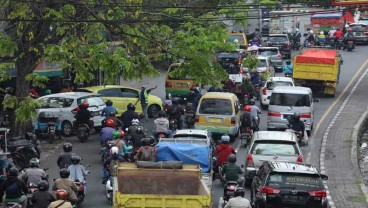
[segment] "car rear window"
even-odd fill
[[[273,81],[275,82],[270,81],[272,82],[267,82],[267,88],[268,90],[272,90],[275,88],[273,87],[280,86],[293,86],[291,82],[283,81]]]
[[[281,36],[276,36],[274,37],[269,37],[268,41],[271,42],[287,42],[287,40],[288,42],[287,37]]]
[[[232,115],[232,107],[231,100],[227,99],[222,99],[208,98],[204,98],[206,99],[202,99],[199,110],[200,115],[201,114],[209,114],[228,115]]]
[[[105,104],[102,98],[98,96],[90,96],[86,97],[78,98],[77,101],[78,105],[83,102],[88,102],[90,107],[93,106],[100,106],[105,105]]]
[[[257,67],[266,67],[267,65],[266,59],[259,59],[259,61],[257,65]]]
[[[273,92],[271,96],[270,103],[270,105],[290,106],[309,106],[311,105],[310,101],[309,96],[308,94],[297,94],[281,93],[277,93]]]
[[[295,190],[313,191],[318,190],[324,189],[323,186],[322,180],[319,175],[315,174],[306,174],[290,173],[284,172],[286,173],[271,172],[267,180],[266,184],[268,187],[275,188],[285,188]]]
[[[188,77],[175,77],[171,75],[170,76],[171,72],[172,72],[179,68],[179,66],[171,66],[169,70],[169,72],[168,79],[171,80],[192,80],[192,78]]]
[[[278,50],[276,49],[259,49],[258,51],[259,55],[265,56],[269,56],[278,55]]]
[[[66,108],[71,106],[73,102],[73,99],[60,97],[49,97],[45,98],[41,98],[38,100],[40,104],[39,108]]]
[[[244,41],[243,36],[239,35],[232,35],[225,40],[228,42],[232,42],[230,43],[234,42],[234,41],[236,38],[239,42],[239,44],[244,44]]]
[[[257,155],[275,155],[298,156],[299,152],[296,146],[296,143],[291,142],[273,141],[255,141],[255,142],[252,147],[251,152],[252,154]]]

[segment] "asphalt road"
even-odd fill
[[[336,98],[327,98],[321,97],[320,102],[316,103],[314,115],[316,119],[314,125],[315,128],[309,142],[309,146],[302,148],[305,162],[319,166],[319,158],[321,143],[321,139],[325,129],[329,121],[338,107],[342,102],[339,96],[363,63],[367,58],[364,52],[367,50],[367,46],[358,46],[354,52],[349,52],[341,51],[344,61],[341,72],[340,81],[338,85]],[[87,179],[87,195],[81,207],[96,207],[101,208],[106,207],[110,207],[104,196],[104,187],[101,183],[102,169],[102,165],[99,159],[99,140],[98,135],[94,134],[90,138],[86,143],[80,143],[75,136],[63,139],[73,144],[73,152],[79,154],[83,159],[82,163],[85,165],[89,164],[91,167],[87,168],[91,172]],[[41,162],[41,166],[49,168],[48,173],[50,176],[50,181],[54,178],[59,178],[58,172],[59,170],[56,164],[57,157],[62,150],[60,142],[56,148],[51,148],[50,145],[45,145],[45,150],[42,156]],[[122,85],[138,87],[144,84],[148,84],[148,87],[156,85],[153,83],[160,83],[157,89],[151,93],[162,98],[164,97],[164,88],[165,72],[162,72],[160,77],[152,77],[139,81],[128,82],[124,81]],[[218,180],[213,183],[213,199],[214,207],[218,207],[218,201],[221,196],[223,187]],[[245,164],[246,154],[246,149],[242,147],[238,149],[238,165]],[[267,113],[264,109],[261,116],[261,130],[266,130],[265,124]],[[151,129],[153,125],[153,119],[142,123],[147,129]],[[237,147],[239,140],[236,140],[232,146]],[[246,197],[249,198],[249,191],[246,187]],[[283,74],[277,74],[279,77]]]

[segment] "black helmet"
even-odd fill
[[[293,117],[293,119],[298,120],[300,120],[300,113],[298,112],[294,112]]]
[[[77,155],[73,155],[71,158],[71,160],[72,164],[76,165],[80,163],[79,162],[81,161],[81,158]]]
[[[153,143],[157,140],[156,139],[155,137],[151,135],[149,138],[150,142],[150,144],[155,144]]]
[[[166,117],[166,115],[165,111],[159,111],[158,116],[161,117]]]
[[[32,158],[30,161],[30,166],[33,167],[39,167],[40,161],[36,158]]]
[[[142,146],[149,146],[151,142],[151,139],[149,138],[143,138],[141,141]]]
[[[135,111],[135,106],[131,103],[130,102],[127,106],[128,111],[129,110],[131,110]]]
[[[231,163],[235,163],[237,159],[235,154],[230,154],[228,158],[228,162]]]
[[[235,196],[239,196],[244,197],[245,195],[245,190],[241,187],[237,187],[235,191]]]
[[[34,138],[34,134],[31,132],[27,132],[25,135],[25,139],[28,140],[30,140]]]
[[[179,99],[178,98],[174,98],[172,101],[173,106],[174,105],[178,105],[179,103]]]
[[[9,176],[12,176],[17,177],[19,173],[18,169],[15,167],[14,167],[10,168],[10,170],[8,172]]]
[[[61,178],[68,178],[70,174],[70,171],[66,168],[62,168],[59,173]]]
[[[114,103],[110,100],[107,100],[105,104],[107,105],[105,106],[112,106],[113,104]]]
[[[68,142],[66,142],[63,144],[63,148],[64,152],[71,152],[72,150],[72,144]]]
[[[254,99],[250,99],[249,104],[251,105],[255,105],[255,100]]]
[[[291,64],[291,62],[292,61],[288,60],[286,62],[287,65]]]
[[[42,181],[38,184],[37,188],[41,191],[48,191],[49,187],[49,185],[47,181]]]

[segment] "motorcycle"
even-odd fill
[[[299,49],[301,46],[300,40],[298,41],[293,39],[292,42],[292,49],[295,50],[299,50]]]
[[[105,194],[108,201],[112,206],[113,203],[113,187],[112,183],[113,179],[111,176],[107,181],[105,185]]]
[[[249,127],[241,127],[241,143],[244,147],[248,147],[247,146],[249,143],[253,135],[253,132],[251,128]]]
[[[88,125],[84,123],[80,123],[78,126],[77,130],[78,130],[77,136],[79,140],[83,143],[89,138],[89,127]]]
[[[178,121],[176,119],[172,118],[171,117],[169,125],[170,131],[171,129],[174,133],[178,128]]]
[[[224,206],[228,203],[229,199],[235,197],[235,191],[238,186],[239,186],[237,182],[235,181],[227,181],[224,186],[223,204]]]
[[[193,103],[188,102],[185,110],[185,123],[187,127],[188,128],[192,128],[194,126],[195,120],[195,109],[193,109]]]
[[[75,179],[75,183],[79,189],[76,193],[78,200],[78,204],[82,203],[84,201],[85,193],[85,186],[86,184],[82,182],[81,182],[77,179]]]
[[[32,200],[31,200],[34,193],[38,191],[37,185],[33,184],[34,183],[30,183],[28,184],[27,185],[27,195],[26,193],[27,199],[27,208],[32,208],[33,206]]]
[[[39,138],[46,138],[50,144],[51,144],[56,136],[60,139],[61,139],[61,123],[58,117],[39,117],[35,125],[35,133],[38,139]]]

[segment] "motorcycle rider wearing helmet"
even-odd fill
[[[115,130],[115,123],[113,119],[107,119],[105,123],[105,127],[102,128],[100,132],[100,144],[103,145],[107,142],[113,140],[112,135],[112,134]]]
[[[57,161],[57,165],[58,165],[60,169],[65,168],[67,168],[71,163],[72,165],[71,158],[72,156],[76,154],[74,153],[72,153],[72,144],[68,142],[66,142],[63,144],[63,148],[64,152],[60,154]]]
[[[167,113],[169,120],[170,121],[174,119],[177,121],[178,129],[182,129],[183,125],[183,120],[180,116],[184,114],[184,110],[183,108],[179,106],[179,100],[175,98],[172,102],[173,102],[173,105],[168,108]]]
[[[202,96],[202,93],[201,95],[199,87],[192,87],[190,90],[189,96],[188,98],[188,102],[192,102],[193,103],[193,107],[194,111],[196,110],[200,100]]]
[[[241,176],[240,178],[239,175],[244,173],[239,166],[235,164],[237,159],[236,155],[234,154],[230,154],[228,158],[228,164],[225,164],[222,170],[222,171],[221,175],[223,179],[223,181],[227,182],[228,181],[237,181],[240,187],[243,187],[244,185],[245,178]]]
[[[293,67],[290,60],[287,60],[286,63],[287,64],[283,67],[283,71],[285,76],[289,75],[292,76],[293,72]]]
[[[169,92],[169,94],[167,94],[165,99],[162,104],[163,107],[165,111],[166,109],[167,111],[168,107],[170,107],[172,104],[172,96]]]
[[[109,157],[104,161],[103,168],[104,177],[103,178],[103,182],[101,183],[105,184],[109,177],[112,176],[116,176],[117,172],[116,166],[120,163],[118,162],[123,162],[125,161],[123,157],[121,156],[118,148],[116,147],[112,147],[110,150],[110,157]]]
[[[72,204],[68,201],[68,195],[69,195],[67,191],[63,189],[58,189],[60,190],[57,190],[55,195],[57,200],[51,203],[48,207],[49,208],[73,208]]]
[[[81,159],[80,156],[76,155],[75,155],[71,157],[72,163],[68,168],[68,169],[70,173],[69,178],[73,180],[73,181],[77,181],[75,180],[78,179],[78,181],[84,184],[86,183],[85,179],[88,173],[85,169],[80,163]]]
[[[104,107],[101,113],[101,115],[106,117],[106,118],[110,116],[111,114],[109,113],[113,112],[115,116],[118,112],[117,109],[113,106],[113,102],[111,100],[107,100],[105,104],[106,104],[106,107]]]
[[[326,37],[323,31],[320,31],[320,34],[318,36],[318,42],[321,43],[326,43]]]
[[[314,44],[315,40],[315,39],[314,35],[313,30],[310,30],[308,35],[305,40],[308,41],[306,42],[312,45]]]
[[[304,138],[305,136],[304,131],[305,133],[305,127],[304,122],[300,120],[300,113],[298,112],[294,112],[293,116],[292,117],[288,122],[289,122],[288,126],[294,131],[300,133],[301,137]]]
[[[27,196],[23,194],[26,194],[28,190],[26,184],[20,179],[18,177],[19,172],[17,168],[14,167],[10,168],[10,169],[8,173],[8,177],[6,178],[1,186],[0,191],[0,197],[2,197],[4,203],[5,203],[9,200],[10,201],[16,201],[22,205],[22,207],[26,207],[27,203]]]
[[[237,187],[234,194],[235,194],[235,197],[229,199],[229,200],[225,206],[224,208],[252,208],[252,207],[248,199],[244,198],[245,194],[245,192],[244,188],[240,187]]]
[[[258,106],[255,105],[255,100],[253,99],[252,98],[249,102],[249,103],[251,107],[251,111],[250,111],[253,121],[256,121],[257,127],[258,129],[259,119],[259,114],[261,114],[262,113]]]
[[[57,191],[55,190],[64,189],[68,194],[68,200],[73,204],[77,204],[78,200],[78,199],[75,193],[79,191],[79,187],[77,186],[73,180],[69,179],[70,173],[70,171],[66,168],[62,168],[59,173],[61,178],[54,181],[54,183],[52,187],[52,190]]]
[[[221,144],[217,145],[215,149],[215,154],[217,155],[216,162],[215,172],[218,173],[218,167],[224,163],[227,162],[229,155],[233,154],[237,154],[236,153],[233,147],[229,144],[230,140],[230,136],[225,134],[221,136]]]
[[[73,125],[76,130],[79,125],[80,124],[87,124],[89,128],[93,128],[94,127],[93,122],[93,120],[90,120],[93,116],[89,110],[88,111],[89,103],[85,101],[86,102],[81,102],[79,105],[79,109],[75,116],[76,121],[72,122],[75,124]]]
[[[142,141],[142,145],[138,150],[138,151],[136,155],[136,159],[139,161],[155,161],[155,156],[154,147],[151,146],[151,139],[149,138],[143,138]]]
[[[168,138],[172,138],[172,132],[169,128],[169,121],[166,117],[166,113],[164,111],[160,111],[159,114],[159,118],[155,119],[154,122],[154,129],[152,133],[152,136],[157,139],[157,138],[160,133],[164,133]]]
[[[128,141],[132,141],[134,149],[139,149],[137,148],[141,147],[141,141],[146,135],[143,130],[143,127],[139,125],[139,120],[137,119],[133,119],[132,123],[133,125],[128,128],[127,135]]]
[[[49,189],[49,185],[47,181],[42,181],[37,185],[38,190],[32,195],[31,200],[33,207],[34,208],[47,208],[50,204],[52,202],[56,200],[53,194],[52,194],[48,191]]]
[[[106,117],[102,122],[102,126],[105,127],[106,120],[110,119],[114,120],[115,124],[115,128],[120,127],[124,126],[123,125],[121,121],[121,120],[116,117],[116,113],[111,111],[109,115],[109,116]]]
[[[30,164],[31,168],[28,168],[22,178],[23,180],[26,184],[30,184],[30,183],[37,186],[41,181],[46,180],[47,180],[47,176],[44,170],[40,168],[39,167],[39,161],[37,158],[33,158],[30,160]]]
[[[352,28],[348,28],[347,30],[347,34],[346,32],[343,38],[344,48],[345,49],[348,43],[348,41],[353,41],[353,47],[355,47],[355,36],[353,32]]]
[[[138,119],[139,117],[137,113],[135,111],[135,106],[131,103],[130,102],[127,106],[127,110],[126,111],[122,113],[120,118],[122,122],[123,126],[123,129],[130,128],[128,127],[132,126],[132,120],[134,119]]]
[[[242,128],[243,127],[251,127],[253,132],[258,131],[259,128],[258,123],[258,122],[254,116],[253,118],[252,112],[251,114],[252,108],[250,105],[247,105],[243,107],[245,112],[241,115],[240,119]]]

